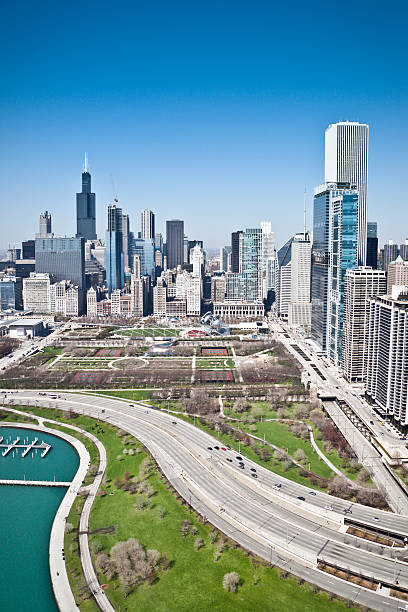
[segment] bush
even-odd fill
[[[65,532],[68,534],[72,532],[73,530],[73,525],[70,523],[66,523],[65,528]]]
[[[198,551],[203,545],[203,540],[199,537],[198,536],[195,540],[194,545],[196,551]]]
[[[299,448],[298,448],[293,455],[295,460],[301,463],[305,463],[307,460],[307,456],[303,449]]]
[[[223,588],[228,591],[231,592],[236,592],[238,586],[240,581],[240,577],[238,573],[236,572],[232,572],[225,574],[223,578]]]

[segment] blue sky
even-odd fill
[[[323,181],[324,130],[329,123],[347,119],[370,123],[368,218],[379,222],[380,241],[405,239],[408,234],[408,220],[405,178],[407,171],[408,54],[406,41],[407,3],[398,2],[299,2],[283,3],[253,1],[161,2],[24,2],[3,4],[0,49],[0,200],[3,212],[0,230],[0,247],[32,237],[37,230],[37,217],[44,208],[52,211],[54,232],[71,234],[75,232],[75,192],[80,189],[83,154],[87,150],[97,204],[98,233],[104,235],[107,204],[112,200],[111,176],[122,207],[130,214],[132,230],[140,230],[140,211],[150,207],[156,214],[158,228],[164,230],[166,218],[183,218],[189,238],[204,239],[207,248],[229,243],[230,231],[256,225],[264,218],[272,221],[278,245],[303,226],[303,191],[307,188],[310,223],[313,188]]]

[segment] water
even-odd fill
[[[0,609],[5,612],[27,612],[27,609],[45,612],[55,612],[57,608],[50,579],[48,554],[50,533],[55,514],[66,492],[66,487],[18,486],[0,485]],[[13,458],[12,452],[6,457],[0,456],[0,478],[19,479],[44,480],[55,480],[64,481],[71,481],[79,465],[79,458],[74,448],[63,440],[48,434],[19,428],[0,427],[0,436],[14,440],[18,435],[22,440],[28,436],[30,442],[36,437],[53,446],[46,457],[41,460],[39,451],[32,457],[30,452],[23,460],[21,456],[22,448]]]
[[[20,437],[19,444],[33,441],[37,436],[39,444],[43,441],[52,446],[45,457],[41,458],[41,451],[30,451],[23,459],[21,456],[24,449],[13,450],[8,453],[6,457],[2,457],[0,452],[0,479],[19,479],[34,480],[54,480],[54,475],[56,481],[71,481],[79,465],[79,458],[77,452],[72,446],[62,439],[43,432],[12,427],[0,427],[0,437],[3,436],[3,445],[7,439],[11,442]]]

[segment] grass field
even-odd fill
[[[235,365],[233,359],[229,358],[196,358],[196,369],[203,369],[234,369]]]
[[[147,328],[139,328],[119,330],[114,332],[115,335],[119,335],[135,337],[175,337],[179,336],[181,330],[173,328],[149,327]]]

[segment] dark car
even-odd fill
[[[232,463],[232,459],[228,458],[227,459],[228,462]]]
[[[302,501],[305,501],[305,498],[302,496],[299,496],[296,498]]]
[[[255,478],[259,478],[258,477],[256,473],[252,473],[251,476]]]
[[[213,450],[212,447],[208,447],[208,450],[212,451]]]
[[[256,470],[253,466],[252,468],[250,468],[252,472],[256,472]]]
[[[314,491],[309,491],[309,494],[315,496],[316,496],[316,492]]]
[[[238,461],[242,461],[242,457],[238,456],[236,456],[236,458]]]
[[[215,449],[218,450],[220,449],[219,446],[214,446]]]
[[[177,424],[177,422],[176,421],[172,421],[172,424]]]
[[[244,464],[239,464],[238,468],[239,467],[241,469],[245,469],[245,468]]]

